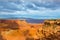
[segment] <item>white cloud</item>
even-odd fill
[[[59,0],[56,2],[56,0],[21,0],[21,1],[20,0],[0,0],[0,17],[7,17],[8,15],[9,17],[12,16],[12,17],[19,17],[20,16],[20,17],[29,17],[29,18],[43,18],[44,17],[44,18],[47,18],[48,17],[48,18],[59,18],[60,17],[60,6],[59,6],[60,5],[59,3],[57,3],[58,1],[60,2]],[[1,2],[1,1],[4,1],[4,2]],[[13,2],[10,2],[10,1],[13,1]],[[7,1],[6,3],[5,1]],[[20,2],[22,2],[21,4]],[[18,1],[19,1],[19,4]],[[41,17],[41,16],[43,16]],[[17,2],[17,3],[16,2]],[[18,4],[17,3],[18,3]],[[57,4],[56,3],[57,3]]]

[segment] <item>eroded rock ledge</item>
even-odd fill
[[[0,33],[3,39],[4,40],[4,39],[7,40],[60,40],[60,20],[45,20],[44,23],[35,23],[31,24],[33,23],[28,23],[24,20],[0,20]]]

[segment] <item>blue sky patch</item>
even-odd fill
[[[60,0],[0,0],[0,19],[3,18],[3,19],[6,18],[16,18],[14,17],[18,18],[23,17],[27,18],[40,19],[59,19],[60,17]]]

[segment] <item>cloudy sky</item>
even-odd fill
[[[23,17],[28,18],[41,19],[56,19],[60,18],[60,0],[0,0],[0,19],[3,18],[18,18]]]

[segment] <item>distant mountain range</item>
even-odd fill
[[[21,18],[14,17],[16,18],[11,17],[9,18],[5,18],[2,20],[11,20],[9,19],[14,20],[16,19],[25,20],[29,23],[43,23],[44,21],[44,19],[37,19],[29,18],[19,17]]]
[[[44,19],[34,19],[28,18],[25,20],[29,23],[43,23],[44,21]]]

